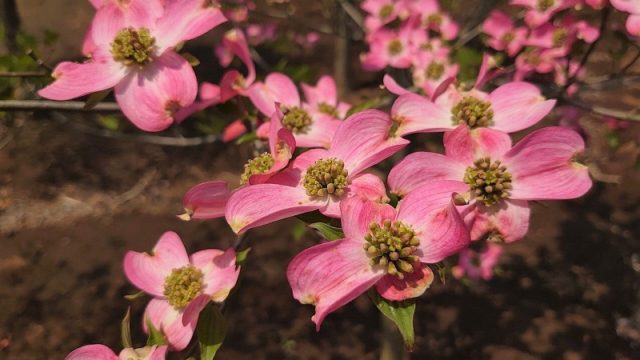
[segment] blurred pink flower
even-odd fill
[[[465,249],[460,252],[458,265],[454,266],[452,270],[453,276],[459,279],[467,275],[470,279],[477,280],[481,279],[486,280],[490,280],[493,276],[493,272],[494,268],[498,262],[503,250],[501,245],[491,243],[487,243],[485,248],[480,253],[469,248]]]
[[[496,50],[506,52],[508,56],[513,57],[521,50],[528,35],[528,29],[521,27],[515,27],[511,18],[505,13],[499,10],[493,10],[482,26],[483,32],[490,36],[487,40],[487,44]]]
[[[581,0],[511,0],[511,4],[525,7],[528,9],[525,16],[526,23],[531,27],[537,27],[549,21],[551,17],[560,11],[580,4]]]
[[[564,16],[561,20],[555,23],[546,23],[533,30],[526,42],[527,45],[537,47],[549,49],[553,48],[558,49],[557,56],[566,56],[571,52],[572,47],[576,40],[581,40],[590,43],[594,42],[599,36],[599,29],[591,25],[585,21],[578,21],[571,15],[569,14]]]
[[[626,22],[626,29],[632,36],[636,36],[640,35],[640,0],[611,0],[611,4],[619,11],[626,12],[630,14]]]
[[[344,239],[323,243],[304,250],[293,259],[287,268],[287,277],[295,298],[303,304],[315,305],[315,314],[312,318],[318,331],[326,316],[353,300],[374,286],[379,294],[389,300],[398,301],[421,296],[432,283],[434,275],[426,264],[437,263],[469,245],[469,234],[452,201],[451,193],[463,190],[457,182],[433,182],[416,189],[400,201],[397,210],[390,206],[355,197],[341,202],[342,226],[345,235]]]
[[[224,251],[213,249],[199,251],[189,257],[179,236],[173,232],[166,232],[160,238],[150,254],[132,251],[127,252],[124,259],[124,272],[130,282],[143,291],[153,296],[145,310],[143,326],[148,333],[147,321],[164,334],[172,350],[181,351],[189,344],[196,326],[199,314],[210,301],[223,302],[236,283],[240,270],[236,263],[235,251],[231,249]]]

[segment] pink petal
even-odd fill
[[[399,137],[388,137],[392,124],[391,118],[384,112],[377,110],[366,110],[351,116],[341,123],[336,133],[329,151],[330,155],[343,160],[351,178],[365,169],[378,163],[395,153],[408,144],[408,141]]]
[[[167,51],[164,55],[156,59],[142,70],[131,74],[122,82],[116,86],[115,91],[116,98],[124,114],[139,128],[146,131],[160,131],[166,129],[173,123],[175,113],[180,109],[193,103],[196,98],[198,87],[196,78],[191,66],[184,58],[173,52]]]
[[[104,6],[106,0],[89,0],[93,7],[97,9],[102,8],[100,7]]]
[[[330,76],[325,75],[319,79],[315,87],[302,83],[301,86],[305,96],[306,101],[310,104],[316,106],[321,103],[333,106],[337,106],[337,88],[334,79]]]
[[[341,202],[340,206],[342,217],[342,228],[346,238],[363,241],[366,234],[370,232],[369,227],[372,222],[381,223],[386,219],[393,220],[396,214],[395,209],[387,204],[381,204],[373,201],[358,197],[351,197]]]
[[[258,184],[245,187],[238,190],[232,195],[228,202],[225,214],[226,219],[233,231],[237,233],[241,233],[249,229],[267,224],[279,220],[319,209],[326,205],[326,201],[322,201],[311,199],[302,187],[293,187],[276,184]]]
[[[443,94],[449,90],[456,80],[456,76],[449,76],[449,77],[443,80],[434,91],[430,99],[434,102]],[[459,72],[458,71],[458,67],[454,67],[455,73]]]
[[[450,157],[435,153],[425,152],[417,152],[408,155],[401,161],[391,169],[387,180],[391,192],[402,197],[417,188],[437,180],[458,180],[462,182],[467,165],[464,164]]]
[[[523,82],[512,82],[501,86],[492,92],[489,97],[494,113],[494,123],[493,128],[506,132],[515,132],[529,127],[537,123],[545,117],[552,109],[555,106],[556,100],[545,100],[537,87],[529,83]]]
[[[118,360],[118,357],[111,349],[104,345],[98,344],[94,344],[92,345],[86,345],[79,348],[73,351],[66,356],[64,360]]]
[[[510,151],[504,157],[504,163],[511,175],[513,188],[510,193],[512,199],[531,200],[558,199],[570,199],[579,197],[586,193],[592,186],[587,167],[575,161],[575,156],[584,151],[584,141],[578,133],[570,129],[562,127],[548,127],[536,131],[530,134],[523,139]]]
[[[456,160],[464,164],[471,165],[477,158],[489,156],[493,159],[502,159],[505,153],[511,149],[511,139],[509,135],[499,131],[488,128],[477,128],[471,131],[466,125],[462,124],[452,131],[445,134],[444,139],[445,150],[446,156]]]
[[[296,141],[292,133],[287,129],[283,127],[281,120],[284,114],[277,107],[276,110],[271,117],[271,121],[268,128],[269,132],[269,141],[270,153],[274,159],[274,163],[270,170],[265,173],[252,175],[249,180],[249,184],[253,185],[265,183],[276,173],[286,167],[292,157],[296,147]]]
[[[223,42],[231,51],[237,57],[244,63],[248,71],[245,81],[246,86],[251,84],[255,81],[256,73],[255,66],[252,59],[246,38],[241,29],[233,29],[228,31],[223,38]]]
[[[486,83],[488,79],[488,74],[491,68],[495,66],[495,62],[489,54],[484,53],[478,75],[475,83],[474,88],[478,89],[482,87],[484,83]]]
[[[175,47],[178,43],[196,38],[227,21],[221,10],[216,6],[207,4],[208,0],[175,0],[167,3],[163,16],[158,20],[157,25],[153,32],[157,40],[157,45],[161,54],[167,49]]]
[[[416,298],[422,295],[427,290],[434,280],[434,274],[428,267],[418,263],[413,265],[417,268],[411,274],[405,274],[404,279],[400,280],[396,276],[386,275],[376,283],[376,289],[381,296],[390,301],[401,301],[412,298]]]
[[[140,289],[152,295],[156,296],[163,297],[164,285],[165,278],[170,274],[173,269],[179,268],[189,264],[189,259],[183,244],[179,236],[174,232],[166,232],[160,238],[150,254],[132,251],[128,251],[125,256],[123,265],[125,274],[128,280],[134,285]]]
[[[311,114],[313,121],[307,133],[295,134],[297,144],[301,147],[320,147],[329,148],[336,132],[342,121],[335,119],[329,115],[318,113],[313,113]]]
[[[224,301],[237,282],[238,277],[240,273],[240,267],[236,267],[236,254],[233,248],[224,251],[213,249],[205,250],[194,253],[191,257],[191,263],[202,271],[204,275],[205,288],[202,292],[209,296],[212,301],[219,302]]]
[[[369,264],[369,259],[364,250],[362,241],[348,240],[338,240],[314,246],[301,252],[292,260],[287,269],[287,278],[292,289],[294,298],[302,303],[315,305],[315,315],[311,318],[318,330],[327,315],[353,300],[372,286],[385,274],[381,271],[375,271]]]
[[[626,24],[625,26],[627,30],[632,36],[636,36],[640,35],[640,14],[631,14],[627,19]]]
[[[404,88],[397,83],[390,75],[386,74],[385,74],[383,78],[383,83],[385,88],[390,92],[396,95],[413,94],[412,92],[407,89]]]
[[[256,108],[266,116],[270,117],[275,110],[276,103],[289,107],[300,106],[300,97],[293,81],[285,75],[280,73],[271,73],[266,78],[264,83],[258,82],[252,85],[248,91],[248,96]]]
[[[175,309],[165,300],[154,298],[149,301],[144,314],[143,329],[148,332],[146,321],[150,321],[156,329],[160,331],[165,335],[171,351],[181,351],[187,347],[193,336],[197,321],[197,317],[191,316],[188,322],[183,323],[183,313]],[[197,305],[201,305],[200,299],[198,300]]]
[[[59,64],[53,71],[54,82],[37,92],[41,97],[54,100],[68,100],[116,86],[124,77],[127,71],[125,67],[115,62],[107,57],[101,57],[92,61],[80,64],[81,63],[64,62]]]
[[[394,120],[400,124],[396,133],[400,136],[418,132],[442,132],[454,128],[451,118],[451,112],[439,106],[422,96],[415,94],[406,94],[399,97],[394,103],[391,110],[391,114]]]
[[[192,219],[209,219],[218,218],[224,216],[225,208],[228,200],[231,195],[227,182],[223,181],[212,181],[199,184],[190,189],[183,198],[183,206]]]
[[[355,196],[381,203],[385,203],[389,201],[386,192],[386,188],[383,181],[376,175],[368,173],[363,173],[351,179],[348,189],[348,197]]]
[[[628,0],[610,0],[611,3],[617,10],[634,14],[639,14],[640,12],[640,4],[638,1]]]
[[[152,352],[150,355],[148,360],[164,360],[166,359],[166,355],[168,351],[168,346],[157,346]]]
[[[244,123],[244,120],[238,119],[227,125],[223,131],[222,137],[222,141],[226,143],[230,142],[238,138],[242,135],[248,132],[248,130]]]
[[[452,200],[452,193],[462,193],[468,190],[468,185],[458,181],[435,181],[430,184],[420,187],[409,193],[399,202],[397,219],[413,228],[420,240],[419,248],[422,253],[420,257],[421,261],[427,263],[436,263],[466,247],[470,243],[469,232],[462,218]]]
[[[481,204],[477,204],[478,210],[471,231],[471,239],[477,240],[492,232],[497,232],[505,242],[513,242],[522,238],[527,234],[529,224],[530,210],[526,200],[507,200],[487,208]]]

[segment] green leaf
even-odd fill
[[[130,307],[128,307],[127,311],[124,317],[121,322],[121,341],[123,348],[131,348],[133,347],[131,338],[130,323]]]
[[[145,319],[146,323],[149,333],[146,345],[148,346],[159,345],[163,345],[167,344],[167,341],[163,333],[158,330],[149,319]]]
[[[121,119],[119,117],[110,115],[99,115],[97,119],[98,123],[103,127],[109,130],[115,131],[119,129],[121,123]]]
[[[315,222],[308,226],[318,231],[319,234],[325,239],[331,241],[345,238],[344,237],[344,234],[341,228],[337,227],[324,223],[320,222]]]
[[[477,76],[480,65],[482,61],[482,56],[483,56],[481,52],[467,47],[464,47],[457,50],[455,57],[455,62],[460,65],[460,73],[459,71],[458,79],[463,82],[470,82],[474,80]]]
[[[246,248],[246,249],[236,252],[236,265],[239,266],[243,266],[246,261],[247,257],[249,253],[252,249],[251,247]]]
[[[201,357],[199,358],[202,360],[212,360],[221,346],[226,334],[226,321],[218,308],[214,303],[209,303],[205,309],[201,312],[197,326],[197,333]]]
[[[379,99],[375,98],[373,98],[353,106],[347,111],[345,118],[350,116],[356,113],[369,109],[374,108],[378,105],[379,101]]]
[[[92,109],[99,103],[107,97],[111,91],[111,89],[107,89],[105,90],[99,91],[91,94],[85,103],[85,104],[83,108],[84,110],[88,110]]]
[[[125,295],[124,297],[126,300],[133,301],[138,299],[142,297],[144,297],[145,293],[143,291],[139,291],[139,292],[131,294]]]
[[[324,215],[317,210],[315,211],[302,214],[296,216],[296,218],[306,223],[306,224],[310,224],[319,222],[328,223],[337,226],[340,224],[339,220],[330,218]]]
[[[255,132],[251,132],[243,135],[235,141],[236,145],[239,145],[247,142],[252,141],[257,139],[257,136]]]
[[[399,302],[389,301],[380,296],[375,289],[371,289],[367,293],[370,298],[380,311],[388,318],[393,321],[398,328],[404,340],[406,348],[410,351],[413,347],[415,343],[415,338],[413,322],[416,307],[415,300],[411,299]]]
[[[294,225],[291,230],[293,238],[293,239],[297,241],[301,239],[305,234],[308,229],[306,223],[298,219]]]

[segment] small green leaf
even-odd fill
[[[149,333],[146,345],[148,346],[159,345],[163,345],[167,344],[166,338],[165,338],[164,334],[157,329],[149,319],[145,319],[146,323]]]
[[[439,276],[440,280],[443,284],[446,284],[446,278],[448,270],[445,263],[444,262],[440,262],[435,264],[436,270]]]
[[[119,117],[108,115],[99,115],[97,119],[99,124],[103,127],[110,130],[115,131],[119,129],[121,121]]]
[[[139,292],[132,294],[125,295],[124,297],[126,300],[133,301],[138,299],[144,296],[146,294],[142,291],[139,291]]]
[[[130,307],[129,307],[121,323],[121,340],[123,348],[131,348],[133,347],[131,338],[130,323]]]
[[[378,105],[379,101],[379,99],[375,98],[373,98],[353,106],[347,111],[345,118],[350,116],[356,113],[369,109],[374,108]]]
[[[314,211],[306,213],[295,216],[296,218],[306,223],[306,224],[310,224],[319,222],[328,223],[339,227],[340,222],[335,219],[330,218],[324,215],[318,211]]]
[[[415,343],[415,338],[413,322],[416,307],[415,300],[411,299],[399,302],[389,301],[380,296],[375,289],[371,289],[367,293],[370,298],[377,307],[384,315],[395,323],[399,330],[404,340],[407,350],[411,351]]]
[[[84,107],[83,108],[84,110],[88,110],[93,109],[96,105],[102,101],[108,96],[111,91],[111,89],[108,89],[100,91],[91,94],[85,103]]]
[[[324,223],[320,222],[315,222],[308,226],[318,231],[319,234],[325,239],[331,241],[345,238],[344,237],[344,234],[341,228],[337,227]]]
[[[305,234],[308,229],[306,223],[298,219],[294,225],[291,230],[293,238],[293,239],[297,241],[301,239]]]
[[[247,142],[252,141],[257,139],[257,136],[255,132],[251,132],[243,135],[240,137],[235,141],[236,145],[239,145]]]
[[[199,65],[200,65],[200,60],[193,55],[189,53],[182,53],[181,55],[188,61],[191,66],[195,67]]]
[[[252,249],[251,247],[246,248],[246,249],[236,252],[236,266],[243,266],[246,261],[247,257],[249,253]]]
[[[218,308],[215,304],[211,303],[201,312],[197,326],[197,334],[200,348],[201,360],[212,360],[221,346],[226,334],[226,321]]]

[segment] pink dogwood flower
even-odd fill
[[[391,115],[397,127],[396,133],[400,136],[418,132],[439,132],[451,130],[464,123],[474,129],[479,128],[490,128],[507,132],[515,132],[529,127],[537,123],[549,113],[555,104],[556,100],[545,100],[536,86],[525,82],[511,82],[501,86],[490,93],[486,93],[475,88],[469,91],[462,91],[453,87],[433,101],[428,98],[415,94],[403,94],[394,103],[391,110]],[[521,109],[528,109],[524,114]]]
[[[284,127],[292,132],[298,146],[303,147],[328,147],[341,121],[337,119],[336,115],[340,115],[340,111],[344,111],[344,105],[337,103],[335,85],[334,81],[324,81],[318,85],[323,86],[323,90],[328,92],[320,96],[318,92],[306,87],[305,94],[312,96],[307,100],[311,103],[303,103],[300,98],[299,92],[291,79],[282,73],[270,73],[263,82],[256,82],[248,91],[249,98],[259,111],[270,117],[278,108],[283,114],[282,123]],[[259,135],[268,133],[270,123],[265,123],[258,130]],[[320,102],[315,101],[320,98]]]
[[[269,153],[263,153],[248,161],[240,178],[241,186],[267,183],[275,175],[287,166],[296,148],[296,143],[290,131],[282,127],[282,113],[276,111],[272,117],[269,138]],[[183,207],[186,212],[178,217],[184,220],[199,219],[211,219],[223,216],[228,201],[232,193],[226,181],[209,181],[197,185],[189,190],[183,198]]]
[[[525,22],[531,27],[537,27],[549,21],[553,15],[565,9],[567,9],[580,4],[581,0],[511,0],[511,4],[525,7],[528,9],[525,16]]]
[[[418,55],[412,70],[414,85],[420,88],[428,98],[433,98],[441,84],[447,79],[456,77],[459,71],[459,64],[451,64],[447,55],[439,56],[435,53],[423,53]]]
[[[584,142],[581,136],[573,130],[561,127],[548,127],[532,132],[512,147],[511,138],[506,134],[493,129],[481,128],[472,131],[465,124],[444,135],[445,154],[419,152],[408,155],[390,171],[388,183],[392,192],[402,196],[427,183],[438,180],[456,180],[467,185],[467,189],[462,196],[475,204],[475,218],[470,236],[474,240],[494,230],[507,242],[512,242],[523,237],[527,232],[530,212],[528,202],[533,200],[570,199],[579,197],[587,192],[592,184],[587,167],[576,160],[584,150]]]
[[[635,36],[640,36],[640,0],[610,0],[613,7],[620,11],[630,13],[626,21],[626,29],[630,35]]]
[[[99,344],[95,344],[91,345],[85,345],[73,351],[66,356],[64,360],[129,360],[133,359],[138,360],[163,360],[166,358],[167,346],[149,346],[137,349],[129,348],[123,349],[118,356],[109,347]]]
[[[301,85],[305,98],[304,106],[311,112],[320,115],[328,116],[335,119],[344,119],[348,110],[351,108],[351,105],[338,99],[337,87],[334,78],[324,74],[317,82],[315,86],[309,84],[303,83]]]
[[[340,217],[340,202],[350,197],[358,196],[380,201],[387,201],[384,185],[378,177],[363,171],[390,156],[408,144],[408,140],[389,136],[392,122],[388,115],[378,110],[368,110],[352,115],[340,124],[328,150],[322,149],[313,149],[305,152],[298,156],[287,169],[271,178],[270,183],[248,186],[240,189],[231,196],[227,205],[225,216],[227,221],[234,232],[238,233],[285,218],[316,210],[328,216]]]
[[[381,70],[388,66],[396,68],[408,68],[411,64],[414,49],[412,39],[412,34],[414,30],[409,23],[405,23],[398,31],[382,28],[368,35],[367,38],[370,48],[369,52],[361,55],[361,60],[363,68],[368,71],[376,71]]]
[[[494,269],[503,251],[503,246],[493,243],[487,243],[485,249],[479,252],[469,248],[462,250],[459,255],[459,262],[452,270],[453,276],[459,279],[466,276],[473,280],[477,280],[482,279],[486,281],[491,279],[494,274]]]
[[[377,292],[387,300],[398,301],[421,296],[433,281],[434,274],[425,264],[437,263],[469,245],[469,233],[452,200],[452,193],[465,190],[458,182],[432,182],[416,189],[401,200],[396,209],[387,204],[381,204],[355,197],[342,202],[341,208],[344,239],[323,243],[304,250],[293,259],[287,268],[287,278],[292,289],[294,298],[304,304],[315,305],[315,314],[312,318],[318,331],[326,316],[375,286]]]
[[[437,0],[414,0],[409,2],[408,6],[411,10],[411,14],[419,14],[421,26],[428,30],[440,33],[443,39],[447,40],[451,40],[456,38],[458,34],[459,28],[456,22],[452,20],[450,16],[441,10]]]
[[[254,83],[256,76],[255,66],[253,62],[245,35],[240,29],[233,29],[224,34],[223,41],[223,45],[228,48],[231,54],[238,57],[244,64],[247,69],[246,77],[236,70],[231,70],[224,75],[220,83],[221,91],[221,101],[224,102],[238,94],[248,96],[247,92],[250,86]]]
[[[161,17],[157,18],[150,12],[127,12],[128,16],[117,16],[118,5],[108,5],[99,9],[91,26],[91,38],[95,48],[91,53],[91,58],[85,63],[62,62],[52,73],[56,81],[38,92],[40,96],[55,100],[67,100],[114,87],[116,99],[124,114],[139,128],[146,131],[162,131],[174,123],[174,116],[178,110],[194,102],[197,90],[196,77],[189,63],[173,50],[178,43],[200,36],[226,20],[218,8],[209,4],[209,0],[177,0],[168,3]]]
[[[515,61],[516,71],[512,80],[518,81],[522,80],[532,73],[546,74],[554,71],[559,60],[563,58],[562,49],[553,49],[533,48],[529,47],[517,56]]]
[[[406,15],[406,7],[402,1],[390,0],[366,0],[362,2],[361,7],[368,15],[365,19],[365,27],[368,32],[372,32],[397,19]]]
[[[537,47],[550,49],[551,48],[559,49],[558,56],[565,56],[569,54],[576,40],[581,40],[590,43],[594,42],[599,36],[599,28],[590,25],[587,21],[579,21],[570,15],[566,15],[561,20],[556,23],[546,23],[537,28],[532,31],[530,37],[526,40],[527,45]]]
[[[514,57],[523,47],[528,33],[528,29],[521,27],[516,27],[510,17],[505,13],[499,10],[493,10],[482,26],[482,31],[491,37],[487,40],[487,44],[494,49],[500,51],[505,51],[510,57]]]
[[[175,232],[166,232],[161,237],[150,254],[132,251],[127,252],[124,259],[124,272],[129,281],[144,292],[153,296],[146,308],[144,327],[147,332],[147,321],[164,334],[171,349],[179,351],[185,348],[192,338],[199,314],[210,301],[223,302],[236,283],[240,270],[236,265],[235,251],[231,249],[225,251],[214,249],[203,250],[188,256],[180,237]]]

